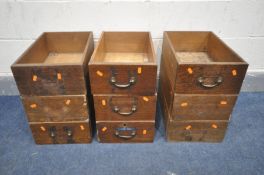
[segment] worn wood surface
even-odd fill
[[[224,120],[228,120],[231,115],[234,106],[237,98],[237,95],[202,95],[190,94],[186,95],[178,94],[174,94],[174,99],[171,117],[172,117],[172,120]]]
[[[163,115],[163,120],[165,128],[166,136],[167,141],[182,141],[205,142],[221,142],[224,138],[227,127],[229,121],[227,120],[217,120],[219,119],[211,120],[175,120],[174,116],[172,116],[172,111],[169,111],[165,97],[163,93],[159,92],[159,98]],[[189,115],[190,110],[188,110],[187,114]]]
[[[227,46],[216,36],[210,32],[165,32],[164,35],[162,61],[164,65],[165,69],[170,69],[166,72],[171,72],[168,76],[172,86],[176,93],[195,94],[235,94],[239,93],[248,65],[248,64],[231,49]],[[212,85],[216,84],[216,80],[218,77],[222,77],[222,82],[217,84],[215,87],[208,88],[203,86],[203,84],[208,85]],[[204,83],[202,84],[198,81],[199,77],[204,78]],[[203,52],[203,59],[200,59],[201,52]],[[204,61],[204,57],[206,54],[206,61]],[[192,54],[193,59],[189,58]],[[186,55],[187,53],[188,59],[186,60]],[[182,55],[184,55],[185,59],[184,60]]]
[[[153,142],[155,134],[155,121],[136,121],[126,122],[128,121],[120,122],[104,122],[98,121],[96,122],[97,132],[97,138],[99,142],[104,143],[134,143],[149,142]],[[118,132],[119,136],[131,137],[132,133],[132,130],[128,130],[123,128],[133,129],[134,132],[135,129],[135,135],[131,138],[121,138],[116,135],[116,131],[119,129],[123,131]]]
[[[49,32],[41,35],[18,59],[11,67],[15,79],[20,93],[22,95],[78,95],[87,94],[86,88],[87,64],[92,54],[93,46],[93,40],[92,33],[88,32]],[[76,54],[79,55],[77,59]]]
[[[93,94],[125,94],[130,93],[128,94],[145,95],[154,95],[156,91],[156,87],[157,67],[156,65],[116,65],[112,66],[102,65],[90,65],[89,68],[90,81],[91,85],[91,90]],[[135,77],[136,82],[127,88],[119,88],[115,86],[110,83],[110,79],[113,75],[115,77],[118,84],[128,84],[131,77]],[[141,69],[141,74],[137,73],[139,66]],[[103,74],[101,76],[96,73],[99,71]]]
[[[80,121],[85,120],[89,118],[88,103],[86,96],[86,95],[75,96],[71,96],[67,95],[68,96],[23,96],[21,97],[27,117],[29,122],[52,122],[75,121]]]
[[[37,122],[33,122],[29,123],[32,133],[34,139],[37,145],[38,144],[52,144],[83,143],[90,143],[92,139],[91,134],[90,122],[86,120],[87,121],[83,121],[75,122],[74,121],[68,122],[51,122],[47,123],[41,122],[42,123]],[[52,132],[54,135],[54,137],[51,137]]]
[[[155,120],[156,110],[156,95],[150,96],[145,96],[123,95],[107,95],[95,94],[93,95],[94,103],[96,120],[101,121],[119,121],[148,120]],[[115,108],[116,106],[119,110],[118,112],[114,110]],[[133,113],[133,107],[137,108],[136,109]],[[126,115],[124,114],[129,114],[127,113],[131,113],[131,115]]]
[[[89,63],[89,73],[90,77],[91,89],[93,94],[108,94],[112,93],[119,94],[128,94],[126,93],[141,95],[154,95],[156,90],[157,64],[152,42],[150,34],[147,32],[103,32],[103,33]],[[125,88],[120,88],[116,86],[112,83],[109,82],[113,76],[116,80],[116,84],[126,85],[129,84],[129,86]],[[132,77],[135,79],[135,83],[129,83]]]
[[[204,64],[192,65],[184,64],[186,65],[179,65],[179,66],[176,78],[175,93],[191,94],[189,93],[198,94],[238,94],[245,76],[246,71],[248,66],[245,64],[238,65],[240,64],[228,65],[213,64],[208,65]],[[199,76],[205,78],[205,84],[212,85],[216,83],[218,77],[222,77],[222,83],[214,87],[210,88],[205,87],[201,85],[198,81]],[[188,68],[191,68],[193,73],[191,74],[188,73]],[[234,77],[232,73],[234,69],[236,71],[236,75]]]
[[[12,67],[12,71],[18,88],[21,95],[38,95],[42,96],[55,95],[79,95],[86,94],[86,84],[84,76],[84,71],[82,66],[74,65],[66,65],[64,66],[41,66],[33,67],[35,66],[21,67]],[[61,75],[61,79],[57,78],[59,72]],[[34,76],[38,76],[34,82],[33,80]]]
[[[201,142],[220,142],[224,139],[228,124],[228,121],[220,121],[217,120],[213,121],[196,121],[176,122],[172,122],[168,123],[166,135],[168,141],[180,141]]]

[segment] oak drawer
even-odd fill
[[[175,93],[194,94],[223,94],[221,93],[230,94],[238,94],[240,90],[248,65],[245,61],[224,43],[214,34],[211,32],[164,32],[164,43],[163,47],[169,47],[162,50],[169,53],[162,53],[165,65],[171,65],[166,68],[171,70],[166,72],[173,72],[169,76],[172,85],[175,90]]]
[[[96,120],[103,121],[122,121],[127,120],[125,121],[138,120],[155,120],[156,108],[156,95],[151,96],[147,96],[125,95],[103,95],[95,94],[93,95]]]
[[[76,122],[55,122],[43,123],[33,122],[29,123],[32,133],[34,139],[37,145],[38,144],[52,144],[83,143],[90,143],[92,139],[91,134],[90,122],[87,119],[86,121]]]
[[[156,90],[157,64],[152,42],[151,37],[149,32],[103,32],[99,41],[99,43],[95,50],[89,63],[89,73],[91,86],[91,90],[93,94],[108,94],[112,93],[121,94],[126,94],[126,93],[142,95],[151,95],[155,94]]]
[[[21,95],[40,95],[44,96],[53,95],[81,95],[87,93],[86,86],[86,82],[88,75],[87,65],[93,51],[93,37],[91,32],[50,32],[46,33],[43,33],[18,59],[11,67],[17,86]]]
[[[166,130],[167,140],[170,141],[183,141],[204,142],[220,142],[224,139],[228,124],[228,121],[187,121],[185,122],[170,122],[168,125],[167,132]]]
[[[176,121],[179,120],[229,120],[231,114],[237,98],[237,95],[189,95],[175,94],[174,96],[174,100],[172,109],[171,114],[171,119]]]
[[[96,122],[97,132],[97,138],[99,142],[104,143],[126,143],[147,142],[153,142],[155,134],[155,121],[151,121],[145,122],[147,121],[119,122],[104,122],[98,121]]]
[[[88,106],[87,103],[87,99],[85,95],[76,96],[72,96],[68,95],[66,96],[25,96],[21,97],[27,117],[29,122],[54,122],[71,121],[86,120],[89,116]]]

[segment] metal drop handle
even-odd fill
[[[70,143],[74,143],[73,136],[73,130],[69,127],[64,127],[64,131],[66,132],[67,136],[67,142]]]
[[[56,144],[57,143],[56,136],[56,128],[57,127],[53,126],[51,127],[50,127],[49,131],[49,135],[52,139],[53,144]]]
[[[116,128],[115,135],[120,138],[125,139],[131,139],[136,136],[136,128],[122,127],[120,128]],[[130,135],[123,135],[122,132],[130,132]]]
[[[198,77],[197,80],[199,84],[203,87],[207,88],[211,88],[215,87],[219,85],[223,82],[223,78],[221,76],[215,77],[204,77],[200,76],[202,77]],[[209,82],[209,84],[207,80],[211,80]]]
[[[116,87],[119,88],[123,89],[126,88],[127,88],[135,84],[136,82],[137,81],[135,76],[129,76],[129,78],[128,83],[122,84],[118,83],[116,80],[115,74],[114,76],[113,74],[110,78],[110,84],[111,84]]]
[[[129,116],[136,112],[137,110],[137,98],[135,97],[132,98],[132,105],[129,111],[127,112],[122,112],[122,110],[117,105],[113,104],[113,97],[111,97],[109,101],[111,107],[113,112],[114,112],[120,115],[125,116]]]
[[[133,113],[137,111],[137,107],[138,106],[134,105],[130,108],[132,109],[128,112],[121,112],[119,107],[118,106],[114,106],[112,110],[117,113],[124,116],[128,116],[133,114]]]

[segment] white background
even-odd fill
[[[155,0],[141,1],[106,1],[102,0],[98,1],[58,0],[54,1],[48,0],[25,0],[21,1],[0,1],[0,74],[5,75],[11,73],[10,66],[25,49],[44,31],[93,31],[96,40],[102,31],[151,31],[158,57],[159,56],[162,42],[163,31],[170,30],[209,30],[214,32],[219,36],[241,56],[250,64],[249,72],[260,72],[264,70],[264,0],[221,0],[217,1],[207,0],[189,0],[159,1]]]

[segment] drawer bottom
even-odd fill
[[[36,144],[64,144],[85,143],[90,143],[92,140],[90,122],[88,121],[84,121],[80,122],[51,122],[47,123],[37,122],[31,122],[30,125],[31,131]]]
[[[155,121],[147,121],[125,122],[112,122],[98,121],[96,122],[97,130],[97,138],[99,142],[104,143],[132,143],[149,142],[153,142],[155,134]]]

